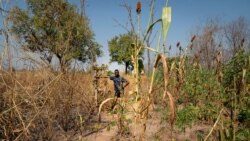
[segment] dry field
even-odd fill
[[[4,139],[11,140],[50,140],[54,138],[57,133],[65,133],[69,131],[79,132],[80,128],[80,119],[82,119],[83,124],[87,124],[95,110],[94,100],[92,94],[91,75],[79,73],[71,74],[63,74],[46,70],[40,70],[38,71],[23,71],[13,72],[1,71],[0,76],[1,77],[0,84],[1,98],[0,105],[1,109],[0,122],[0,137]]]
[[[89,140],[105,141],[112,140],[135,140],[135,135],[137,131],[136,126],[128,125],[129,131],[125,136],[118,133],[118,128],[114,124],[117,114],[110,114],[112,102],[105,105],[101,114],[102,118],[100,123],[97,116],[98,108],[95,104],[92,81],[92,77],[91,73],[84,73],[80,72],[65,74],[57,72],[52,72],[48,70],[30,71],[18,71],[10,72],[2,70],[0,73],[0,89],[1,93],[0,110],[0,137],[5,140]],[[157,97],[154,102],[155,104],[150,109],[149,116],[147,121],[146,140],[164,140],[170,136],[169,126],[167,122],[162,121],[162,115],[157,109],[162,108],[165,103],[157,102]],[[114,95],[112,81],[106,79],[102,79],[100,84],[101,88],[99,98],[99,102]],[[185,134],[177,132],[173,132],[176,139],[189,138],[196,138],[195,132],[202,129],[203,130],[209,127],[194,127],[191,129],[187,129]],[[126,103],[131,98],[130,94],[135,83],[132,76],[126,75],[122,75],[131,82],[127,89],[126,87],[125,93],[122,99]],[[148,87],[149,85],[146,76],[143,76],[141,85],[142,93],[147,93]],[[133,118],[133,113],[130,108],[126,113],[127,117]]]

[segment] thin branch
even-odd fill
[[[114,22],[118,24],[117,25],[121,27],[127,31],[128,32],[130,32],[130,30],[124,25],[120,23],[117,19],[113,18]]]
[[[131,30],[134,34],[135,32],[135,28],[132,16],[132,7],[127,4],[126,0],[123,0],[123,2],[120,6],[124,7],[127,11],[128,13],[128,17],[131,28]]]
[[[9,13],[11,11],[6,10],[1,7],[0,8],[1,13],[2,12]]]

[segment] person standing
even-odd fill
[[[122,96],[120,95],[124,93],[124,88],[128,86],[129,85],[129,81],[124,78],[120,76],[119,71],[117,68],[114,72],[115,75],[113,76],[108,77],[111,79],[109,80],[112,80],[114,84],[115,95],[118,99],[119,98]]]

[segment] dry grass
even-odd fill
[[[75,73],[68,73],[64,74],[59,72],[55,72],[45,69],[34,71],[21,71],[11,72],[3,70],[0,71],[0,134],[0,139],[13,140],[50,140],[55,138],[57,134],[65,135],[69,130],[72,137],[76,134],[85,134],[89,129],[91,122],[96,119],[97,109],[94,103],[94,97],[92,81],[92,75],[89,73],[83,73],[79,72]],[[107,79],[103,79],[100,83],[100,90],[99,100],[101,101],[109,97],[113,97],[113,83]],[[124,76],[132,83],[126,90],[124,98],[128,97],[128,93],[133,86],[133,81],[131,76]],[[104,110],[110,107],[108,104],[104,109]]]
[[[9,72],[2,70],[0,73],[0,89],[1,93],[0,98],[0,138],[10,140],[36,140],[41,139],[45,140],[52,139],[56,131],[65,132],[69,130],[77,131],[79,128],[79,120],[78,116],[84,115],[84,122],[87,122],[91,115],[94,111],[96,107],[92,104],[93,102],[92,89],[90,84],[91,80],[91,76],[87,74],[75,73],[77,74],[64,74],[47,70],[31,71]]]

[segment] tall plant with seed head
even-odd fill
[[[139,140],[143,140],[146,128],[146,121],[149,108],[151,104],[151,99],[153,84],[155,76],[155,72],[157,68],[159,62],[162,62],[164,69],[164,98],[168,96],[170,108],[171,109],[170,124],[172,128],[175,120],[176,111],[175,106],[175,102],[174,98],[170,92],[169,92],[167,87],[168,85],[168,67],[164,53],[160,53],[165,49],[162,49],[166,46],[164,44],[166,40],[168,31],[171,21],[171,7],[165,6],[162,11],[162,17],[154,22],[148,26],[147,31],[143,38],[143,43],[147,38],[148,34],[152,31],[153,27],[156,23],[161,23],[161,27],[159,36],[157,44],[155,48],[144,46],[138,42],[140,39],[141,22],[140,15],[142,9],[141,5],[140,0],[138,0],[137,3],[137,10],[136,8],[137,16],[137,22],[138,24],[137,35],[134,42],[136,43],[131,46],[132,48],[133,46],[134,52],[131,57],[134,63],[134,71],[135,75],[134,75],[136,82],[134,93],[135,95],[135,107],[132,107],[135,113],[135,117],[134,122],[136,127],[139,126],[142,130],[139,134]],[[139,54],[142,49],[147,49],[156,53],[155,60],[155,64],[153,70],[153,72],[151,78],[151,83],[150,88],[147,94],[143,95],[140,90],[140,74],[138,69],[139,63]],[[111,100],[113,100],[113,98],[109,98],[111,99],[104,100],[99,109],[99,114],[100,114],[103,104]],[[165,2],[168,3],[168,0]]]

